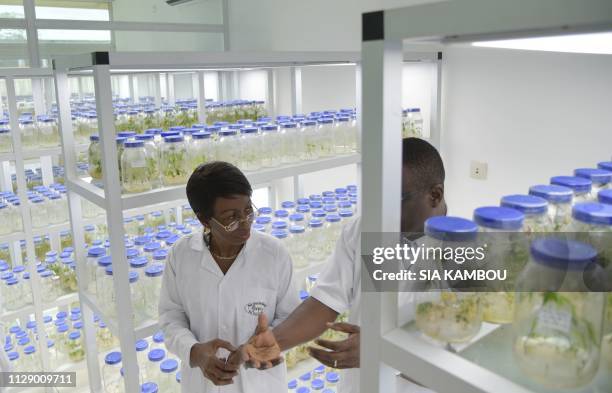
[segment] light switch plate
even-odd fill
[[[488,171],[488,165],[486,162],[472,161],[471,160],[470,171],[470,177],[474,179],[482,180],[486,180],[487,179]]]

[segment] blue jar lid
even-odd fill
[[[592,182],[589,180],[584,178],[572,176],[555,176],[550,179],[551,184],[563,186],[570,188],[577,194],[587,193],[591,191],[592,186]]]
[[[602,225],[612,225],[612,205],[592,202],[588,202],[586,203],[580,203],[573,206],[572,213],[572,217],[576,220],[589,224]]]
[[[132,268],[144,268],[148,263],[148,259],[145,257],[138,257],[131,259],[129,263]]]
[[[105,255],[106,251],[104,248],[100,247],[93,247],[88,250],[88,256],[97,258]]]
[[[162,275],[164,270],[164,266],[159,264],[153,264],[155,265],[148,266],[145,270],[145,275],[148,277],[158,277]]]
[[[153,239],[149,236],[145,235],[144,236],[140,236],[135,238],[134,241],[135,245],[142,246],[150,242]]]
[[[153,254],[153,259],[155,260],[162,261],[166,259],[168,254],[168,251],[164,249],[159,249],[161,250],[156,250]]]
[[[130,284],[131,283],[135,283],[134,282],[138,281],[139,277],[139,274],[135,271],[130,271],[128,275]]]
[[[293,379],[288,382],[288,389],[296,389],[297,387],[297,380]]]
[[[146,340],[142,339],[136,342],[135,347],[136,351],[139,352],[145,351],[148,347],[148,343]]]
[[[311,384],[312,389],[317,390],[322,390],[324,386],[325,382],[323,380],[319,379],[314,379]]]
[[[323,374],[325,371],[325,367],[324,365],[320,365],[318,366],[314,369],[314,373],[319,374]]]
[[[163,343],[164,341],[164,336],[163,331],[159,331],[152,337],[154,342],[159,343]]]
[[[289,216],[289,220],[292,221],[303,221],[304,219],[304,215],[299,213],[294,213]]]
[[[209,139],[211,136],[211,132],[201,131],[200,132],[196,132],[192,134],[192,138],[195,139],[201,140],[202,139]]]
[[[56,319],[64,319],[68,316],[67,312],[63,311],[61,311],[56,314]]]
[[[310,212],[310,207],[307,205],[299,205],[296,209],[297,212],[301,214]]]
[[[304,226],[298,225],[291,226],[290,233],[295,234],[301,234],[305,232],[305,230]]]
[[[474,210],[473,220],[477,224],[482,227],[503,230],[518,230],[522,228],[524,219],[524,214],[515,209],[503,207],[488,206],[486,207],[481,207]]]
[[[337,383],[339,380],[339,374],[335,372],[330,372],[326,374],[326,380],[331,383]]]
[[[145,382],[141,387],[141,393],[157,393],[158,391],[158,386],[156,383],[152,382]]]
[[[270,234],[278,239],[283,239],[287,237],[288,235],[288,234],[285,230],[280,229],[274,230]]]
[[[9,360],[12,361],[18,360],[19,356],[18,352],[9,352],[7,355]]]
[[[298,378],[302,381],[307,381],[311,379],[312,377],[312,376],[311,372],[308,372],[303,374]]]
[[[120,352],[114,351],[116,352],[111,352],[106,355],[105,358],[105,363],[109,365],[114,365],[120,363],[122,360],[122,356],[121,352]]]
[[[598,168],[609,171],[612,171],[612,161],[607,161],[609,162],[599,162],[598,164]]]
[[[261,215],[265,215],[270,214],[272,213],[272,209],[269,207],[262,207],[258,209],[258,213]]]
[[[548,209],[548,202],[544,199],[536,196],[530,195],[520,195],[510,195],[502,197],[501,202],[501,206],[515,209],[521,211],[523,214],[528,215],[545,214]]]
[[[276,125],[268,124],[261,127],[261,130],[267,132],[273,131],[277,131],[278,130],[278,126]]]
[[[164,141],[167,143],[179,143],[184,141],[184,137],[180,135],[174,135],[172,136],[168,136],[164,138]]]
[[[287,210],[281,209],[280,210],[276,210],[274,213],[275,217],[288,217],[289,213]]]
[[[156,239],[159,240],[163,240],[168,238],[172,236],[174,234],[170,231],[166,230],[160,230],[156,235]]]
[[[148,253],[150,252],[154,252],[160,249],[161,248],[161,244],[157,242],[150,242],[143,247],[143,250]]]
[[[570,203],[573,197],[573,193],[572,189],[563,186],[555,185],[537,185],[530,187],[529,194],[535,196],[542,198],[552,203]]]
[[[299,293],[300,300],[302,301],[306,300],[309,296],[309,293],[305,290],[300,290]]]
[[[127,259],[131,259],[136,258],[139,254],[138,250],[133,248],[130,248],[126,250],[126,255]]]
[[[581,242],[563,239],[548,237],[550,238],[540,238],[533,241],[530,248],[531,254],[535,262],[544,265],[557,268],[573,270],[580,270],[590,263],[592,263],[597,255],[597,251],[589,245]]]
[[[259,232],[265,232],[265,226],[262,224],[258,224],[256,223],[252,225],[252,230]]]
[[[255,222],[258,224],[265,225],[270,223],[271,221],[271,217],[267,216],[260,216],[256,218]]]
[[[103,267],[104,267],[108,266],[112,264],[112,261],[111,256],[105,256],[98,259],[98,266]]]
[[[65,324],[61,325],[60,324],[57,328],[57,332],[62,333],[66,332],[69,329],[67,325]]]
[[[326,216],[326,212],[322,210],[314,210],[316,211],[312,211],[311,216],[317,218],[324,218]]]
[[[149,360],[154,362],[161,361],[165,356],[165,351],[162,349],[154,349],[149,352],[148,357]]]
[[[341,221],[341,217],[339,215],[331,214],[327,216],[326,217],[326,221],[329,222],[339,222]]]
[[[594,183],[599,184],[609,184],[612,180],[612,172],[607,170],[602,169],[590,168],[579,168],[574,171],[575,176],[585,178],[590,180]]]
[[[300,198],[297,200],[297,204],[300,205],[308,205],[310,201],[308,198]]]
[[[47,347],[49,348],[53,347],[55,343],[54,340],[50,339],[48,339],[47,342]]]
[[[139,140],[135,140],[137,141],[128,141],[124,143],[125,148],[139,148],[144,147],[144,142]]]
[[[305,127],[314,126],[316,125],[316,121],[314,120],[305,120],[300,122],[301,126]]]
[[[73,328],[76,329],[82,329],[83,327],[83,323],[82,321],[78,321],[74,323]]]
[[[34,346],[31,345],[24,348],[24,353],[27,354],[32,354],[36,352],[36,350]]]
[[[322,208],[323,205],[321,201],[319,200],[314,200],[310,202],[310,208],[313,209],[318,209]]]
[[[600,203],[603,203],[612,205],[612,189],[605,189],[607,190],[603,190],[598,193],[598,199]]]
[[[40,277],[44,278],[48,278],[52,276],[54,274],[49,270],[45,270],[40,273]]]
[[[473,240],[476,238],[478,231],[477,225],[472,221],[459,217],[437,216],[428,219],[425,223],[425,233],[429,236],[440,240],[455,241],[468,241]]]
[[[81,337],[81,333],[78,331],[74,331],[69,334],[69,339],[72,340],[76,340],[80,338]]]
[[[49,315],[45,315],[43,318],[43,322],[46,324],[52,322],[52,317]]]
[[[353,216],[353,212],[350,210],[340,210],[339,213],[340,217],[345,218],[349,218]]]
[[[18,265],[13,268],[13,273],[21,273],[25,271],[25,266],[23,265]]]
[[[15,336],[17,339],[21,339],[22,338],[27,337],[27,332],[23,330],[21,330],[15,334]]]
[[[136,140],[141,141],[150,141],[154,139],[154,134],[139,134],[141,135],[136,135]],[[127,144],[126,145],[127,147]]]
[[[163,373],[171,373],[176,371],[178,367],[178,363],[177,360],[173,359],[167,359],[161,362],[160,369]]]
[[[166,245],[169,247],[176,243],[180,238],[178,235],[173,235],[166,239]]]
[[[113,275],[113,268],[112,264],[105,267],[105,274],[111,276]]]

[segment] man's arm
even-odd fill
[[[310,297],[303,302],[279,325],[272,330],[282,352],[298,345],[312,340],[318,337],[328,328],[327,323],[335,321],[338,315],[338,313],[314,298]]]

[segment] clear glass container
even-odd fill
[[[43,118],[38,121],[39,137],[39,143],[41,147],[55,147],[60,145],[60,139],[58,127],[56,120],[52,118]]]
[[[239,167],[245,171],[254,171],[260,169],[262,166],[263,149],[261,136],[258,132],[258,128],[249,126],[241,129],[240,148],[241,149]]]
[[[218,133],[219,138],[215,145],[216,159],[220,161],[224,161],[235,165],[239,165],[240,156],[241,152],[240,142],[240,138],[238,138],[236,130],[223,130]]]
[[[77,363],[83,360],[85,356],[85,353],[82,339],[80,331],[72,331],[68,336],[67,346],[68,352],[68,357],[71,362]]]
[[[517,285],[516,312],[513,326],[514,334],[514,356],[521,370],[535,381],[549,388],[560,389],[578,388],[587,384],[593,379],[599,366],[604,306],[604,292],[589,292],[590,285],[585,274],[591,267],[597,253],[595,249],[583,243],[548,237],[535,240],[531,245],[531,262],[518,278]],[[542,292],[542,288],[558,288],[558,292]]]
[[[286,242],[287,248],[290,254],[295,268],[303,268],[308,266],[309,262],[306,253],[307,248],[308,244],[305,234],[305,227],[301,225],[292,225],[289,230],[290,234]]]
[[[403,138],[413,137],[422,138],[423,136],[423,120],[420,108],[410,108],[403,111],[402,128],[402,134]]]
[[[155,348],[148,352],[148,361],[145,366],[146,371],[147,379],[156,381],[160,379],[161,375],[160,365],[166,356],[165,350],[159,348]]]
[[[335,149],[334,147],[335,154],[340,155],[348,154],[351,152],[350,139],[351,138],[350,117],[341,116],[337,118],[333,128]]]
[[[148,155],[143,141],[129,141],[124,144],[125,149],[122,154],[121,161],[121,175],[123,191],[127,193],[137,193],[149,191],[153,188],[150,176],[150,170],[148,169],[147,162]]]
[[[32,223],[32,228],[41,228],[45,227],[49,225],[46,204],[44,199],[40,197],[36,197],[30,200],[31,217]]]
[[[193,170],[202,164],[216,160],[215,158],[212,139],[210,133],[206,132],[196,132],[192,134],[192,142],[188,145],[189,161],[189,167]]]
[[[96,332],[96,342],[98,347],[100,351],[106,351],[112,348],[117,347],[119,343],[117,339],[112,334],[110,330],[107,326],[103,321],[98,321],[98,328]]]
[[[592,201],[593,197],[591,193],[592,186],[592,182],[588,179],[583,178],[579,177],[567,176],[555,176],[550,179],[550,183],[554,185],[563,186],[572,189],[573,193],[574,193],[573,204]]]
[[[13,232],[19,232],[23,231],[23,220],[21,212],[20,201],[16,199],[12,201],[10,208],[10,219],[12,224]]]
[[[39,358],[36,353],[36,348],[34,345],[30,345],[25,347],[22,356],[21,354],[22,360],[22,366],[24,371],[35,372],[41,372],[41,366],[39,360]]]
[[[161,160],[160,169],[161,167],[162,184],[165,186],[170,186],[184,184],[186,183],[191,173],[192,169],[188,167],[189,164],[187,148],[184,142],[184,138],[181,136],[169,136],[164,138],[164,144],[162,145]]]
[[[102,155],[99,137],[98,135],[90,135],[90,144],[88,150],[88,172],[92,179],[97,180],[102,180]]]
[[[455,291],[449,288],[439,288],[451,283],[432,283],[434,291],[416,293],[416,307],[415,320],[417,328],[425,335],[442,342],[455,343],[468,341],[476,335],[480,329],[482,321],[482,312],[479,293]],[[472,247],[477,235],[478,227],[474,222],[462,218],[441,216],[429,218],[425,223],[425,232],[426,236],[423,242],[426,247],[454,248],[459,247]],[[431,261],[437,265],[442,264],[441,260]]]
[[[168,393],[179,393],[179,386],[176,382],[176,378],[175,374],[178,368],[178,361],[174,359],[167,359],[161,362],[160,367],[161,376],[159,380],[159,388],[161,392]]]
[[[0,203],[0,222],[9,223],[9,225],[0,225],[0,235],[5,235],[9,234],[13,232],[15,226],[13,220],[11,207],[5,203]]]
[[[144,291],[143,297],[145,302],[144,309],[145,309],[145,313],[149,318],[157,320],[158,316],[158,307],[161,288],[164,265],[163,265],[157,263],[149,266],[145,269],[145,283],[143,287]]]
[[[300,123],[299,136],[299,150],[298,155],[301,161],[310,161],[318,159],[320,155],[320,150],[318,146],[318,130],[316,121],[312,120],[305,120]]]
[[[266,168],[277,167],[281,165],[282,161],[282,141],[281,136],[278,130],[278,126],[269,124],[261,127],[261,136],[262,150],[267,153],[262,156],[262,167]]]
[[[326,157],[332,157],[335,153],[334,128],[334,122],[333,118],[321,118],[318,120],[317,141],[317,145],[319,152],[319,157],[325,158]]]
[[[340,236],[342,228],[341,219],[340,215],[334,214],[330,214],[325,217],[325,223],[324,230],[326,237],[325,249],[326,255],[329,255],[334,249],[337,241]]]
[[[0,153],[9,153],[13,151],[12,144],[12,137],[9,128],[5,127],[5,121],[0,121]]]
[[[38,128],[35,123],[31,120],[22,120],[20,123],[21,140],[24,148],[27,149],[32,149],[40,147],[39,140],[39,132]]]
[[[349,124],[349,133],[350,131],[349,138],[348,137],[350,152],[355,153],[359,151],[359,143],[360,135],[356,116],[353,114],[351,117]]]
[[[612,171],[602,169],[588,168],[579,168],[574,171],[575,176],[585,178],[592,181],[592,185],[591,194],[594,202],[595,200],[596,202],[599,191],[612,188]]]
[[[327,241],[326,236],[326,232],[323,226],[324,224],[322,220],[318,219],[311,219],[306,232],[306,239],[308,246],[306,255],[309,261],[315,262],[319,262],[324,260],[327,254],[326,245]]]
[[[124,390],[124,384],[121,373],[121,366],[122,359],[121,352],[110,352],[105,357],[105,363],[102,368],[102,375],[104,386],[104,391],[107,393],[122,393]]]
[[[160,161],[161,155],[160,151],[159,146],[154,140],[154,135],[148,134],[141,135],[137,135],[136,139],[143,142],[146,154],[146,163],[148,175],[152,188],[158,188],[161,186],[160,167]]]
[[[281,162],[284,164],[290,164],[298,162],[300,159],[299,155],[301,150],[301,134],[297,124],[293,122],[281,123],[280,138],[281,136]]]
[[[488,269],[506,269],[506,271],[521,271],[528,261],[526,257],[526,246],[516,233],[522,232],[525,215],[518,210],[509,208],[491,206],[474,209],[473,221],[478,225],[480,231],[486,233],[499,233],[492,244],[487,250],[487,259],[495,264],[489,264]],[[512,323],[514,316],[514,303],[515,295],[514,288],[504,288],[500,287],[494,292],[485,292],[481,294],[482,317],[485,322],[501,324]],[[515,282],[512,278],[509,282]]]
[[[146,339],[141,339],[136,342],[135,346],[138,364],[140,373],[139,374],[141,384],[148,379],[145,374],[146,370],[144,366],[145,366],[148,361],[148,351],[149,345]]]
[[[143,283],[140,276],[138,272],[131,270],[129,273],[129,278],[130,290],[132,302],[133,320],[136,325],[140,324],[146,317],[144,310],[145,301],[143,297],[144,296]]]
[[[612,245],[610,241],[612,234],[612,205],[604,204],[593,202],[575,204],[572,211],[573,222],[570,227],[572,232],[577,233],[580,239],[592,245],[599,253],[598,259],[600,264],[604,267],[612,266]]]
[[[548,202],[544,199],[540,197],[532,195],[520,195],[510,195],[502,197],[500,205],[503,207],[512,208],[522,212],[525,216],[523,227],[523,232],[529,233],[540,232],[552,232],[554,228],[553,223],[548,212]]]
[[[53,303],[57,299],[58,295],[57,288],[58,290],[58,284],[55,283],[59,280],[56,276],[55,277],[52,271],[48,270],[44,270],[44,271],[40,273],[40,279],[41,291],[43,303],[48,304]]]
[[[563,232],[568,230],[572,220],[571,214],[572,210],[573,191],[569,188],[555,185],[538,185],[530,187],[529,194],[543,198],[548,202],[548,213],[553,225],[553,231],[558,232]]]

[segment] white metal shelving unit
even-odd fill
[[[228,99],[237,90],[230,72],[252,69],[268,69],[267,99],[269,112],[274,114],[274,90],[272,74],[278,67],[288,67],[292,70],[293,81],[291,88],[293,110],[298,111],[301,100],[299,70],[310,65],[355,64],[359,59],[358,54],[352,52],[248,53],[114,53],[98,52],[91,54],[54,59],[54,69],[64,157],[73,236],[75,245],[84,244],[83,227],[78,224],[81,216],[81,197],[106,210],[114,270],[114,291],[117,299],[131,299],[128,280],[129,267],[125,255],[123,218],[126,211],[139,212],[159,210],[161,206],[178,206],[178,202],[186,199],[185,186],[169,187],[134,195],[122,195],[119,181],[112,97],[111,75],[186,71],[194,72],[200,122],[206,121],[203,103],[204,92],[203,73],[213,71],[229,71],[223,73],[229,80],[222,83],[222,99]],[[92,318],[94,313],[101,316],[113,334],[119,338],[123,359],[126,390],[132,392],[139,391],[135,343],[138,339],[150,336],[159,329],[156,321],[148,321],[136,327],[132,318],[111,319],[105,316],[95,298],[86,292],[83,286],[85,250],[77,245],[76,250],[79,297],[83,306],[84,330],[90,386],[91,392],[101,392],[103,388],[101,383],[99,361]],[[94,80],[104,179],[104,189],[97,188],[78,177],[75,168],[76,161],[70,109],[69,77],[76,76],[93,76]],[[299,194],[300,175],[327,169],[354,164],[360,169],[360,155],[355,154],[308,162],[246,174],[252,185],[265,185],[278,179],[293,177],[295,195]],[[115,305],[118,315],[132,315],[132,301],[122,301]],[[297,271],[296,278],[303,281],[307,276],[320,270],[321,264]]]
[[[398,142],[401,137],[401,90],[400,86],[402,45],[416,43],[443,47],[448,44],[510,38],[612,31],[612,2],[605,0],[586,0],[577,3],[571,0],[467,0],[458,2],[452,1],[367,13],[363,15],[362,63],[363,109],[363,195],[363,232],[399,232],[400,191],[401,146]],[[361,390],[365,392],[395,392],[395,373],[400,372],[412,379],[441,393],[483,393],[487,392],[504,393],[550,392],[529,382],[518,371],[511,358],[509,327],[485,325],[480,333],[470,344],[453,352],[424,340],[412,325],[398,326],[398,299],[395,293],[363,292],[362,311],[368,318],[362,318]],[[610,384],[599,377],[579,392],[589,393],[610,391]],[[366,255],[371,251],[363,248],[361,253]]]

